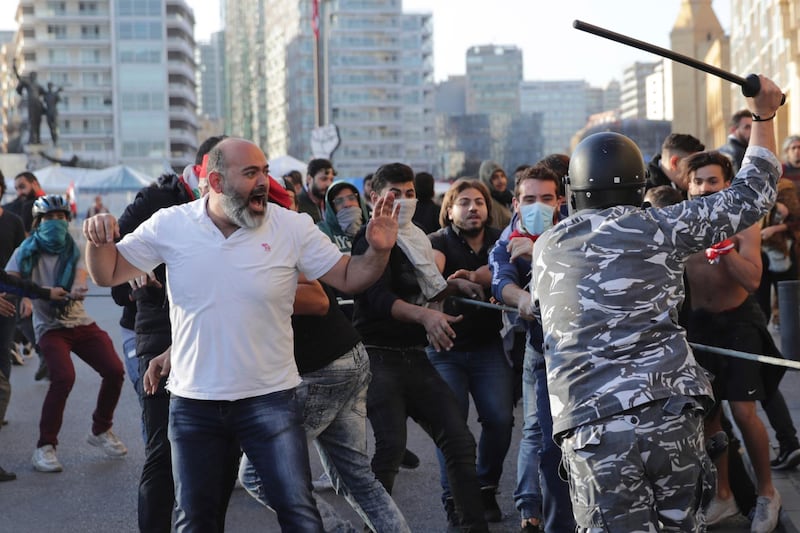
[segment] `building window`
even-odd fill
[[[156,64],[160,63],[162,54],[160,50],[155,50],[140,49],[136,50],[121,50],[119,55],[120,59],[120,63],[131,63],[152,64]]]
[[[48,50],[48,62],[51,64],[67,64],[69,61],[69,55],[68,50],[61,48],[54,49],[53,47]]]
[[[81,28],[81,35],[83,39],[100,39],[100,29],[99,25],[82,25]]]
[[[47,10],[50,14],[57,15],[62,15],[66,14],[66,1],[49,1],[47,4]]]
[[[163,38],[163,32],[161,22],[134,21],[130,22],[119,22],[119,38],[122,40],[157,40]]]
[[[62,25],[51,25],[53,24],[47,26],[47,32],[50,37],[58,40],[67,39],[67,33],[66,26]]]
[[[99,64],[101,61],[101,54],[100,50],[96,49],[82,49],[81,52],[81,64]]]
[[[83,2],[79,2],[79,12],[82,14],[86,14],[90,15],[94,14],[98,14],[98,7],[97,2],[85,2],[81,1]]]
[[[120,16],[156,16],[160,17],[162,14],[161,0],[116,0],[117,4],[117,11]]]

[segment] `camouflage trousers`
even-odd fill
[[[692,398],[675,397],[670,399],[655,401],[567,432],[561,443],[564,464],[569,476],[570,493],[578,531],[623,533],[669,531],[689,532],[706,531],[701,511],[713,496],[715,488],[715,470],[705,451],[702,427],[703,411]]]

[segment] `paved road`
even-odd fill
[[[116,416],[114,430],[128,446],[129,454],[124,459],[110,459],[84,441],[90,429],[91,414],[100,379],[85,364],[76,359],[77,380],[67,404],[58,453],[65,470],[57,474],[44,474],[33,471],[30,461],[38,433],[38,417],[48,382],[34,382],[35,360],[29,359],[26,365],[12,367],[12,401],[7,417],[10,423],[0,433],[0,465],[17,473],[17,481],[0,484],[0,532],[75,533],[136,531],[136,499],[138,478],[143,460],[143,445],[140,432],[138,402],[131,386],[126,382]],[[395,498],[414,532],[440,532],[446,530],[446,520],[439,501],[438,468],[432,443],[415,424],[409,423],[409,447],[421,457],[421,467],[412,471],[402,470],[395,487]],[[230,504],[226,529],[231,532],[280,531],[272,513],[261,507],[242,490],[236,490]],[[512,499],[519,428],[517,424],[514,441],[507,458],[498,500],[505,517],[504,522],[490,525],[493,532],[518,532],[518,522]],[[87,310],[113,338],[119,352],[120,346],[118,327],[119,310],[103,290],[93,288],[87,301]],[[785,508],[800,515],[800,498],[796,485],[800,484],[800,474],[792,473],[780,476]],[[787,376],[783,387],[796,418],[800,415],[800,382],[795,374]],[[341,497],[328,492],[321,494],[360,529],[360,522]],[[747,522],[743,518],[715,531],[736,533],[750,531]],[[312,467],[315,475],[322,471],[312,446]],[[521,421],[521,412],[518,408],[514,418]]]

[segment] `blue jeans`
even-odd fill
[[[177,511],[176,532],[206,532],[220,530],[218,507],[221,491],[217,489],[225,483],[227,462],[218,459],[226,456],[231,443],[237,440],[254,465],[261,478],[265,480],[264,488],[283,531],[323,532],[321,518],[313,501],[307,443],[302,424],[302,415],[294,388],[269,394],[233,401],[194,400],[173,396],[170,402],[168,434],[171,445]]]
[[[370,379],[369,360],[364,346],[359,342],[353,349],[321,369],[302,375],[303,382],[298,388],[298,397],[304,408],[304,426],[308,438],[313,439],[325,470],[329,475],[337,492],[343,496],[371,530],[378,532],[410,532],[409,528],[400,510],[372,472],[367,447],[366,399]],[[265,488],[252,463],[244,456],[239,475],[243,487],[262,504],[271,506],[265,492]],[[327,531],[349,530],[353,526],[344,525],[331,509],[323,508],[324,502],[320,497],[318,502]]]
[[[519,447],[517,469],[517,485],[514,495],[516,506],[522,518],[543,518],[544,531],[552,532],[575,532],[575,527],[568,485],[559,475],[559,466],[561,462],[561,450],[555,442],[552,435],[553,425],[550,407],[544,356],[526,344],[523,371],[523,400],[524,418],[523,433]]]
[[[369,346],[368,350],[373,377],[368,392],[368,415],[375,437],[375,454],[372,460],[372,470],[390,494],[406,448],[407,433],[406,420],[409,415],[425,430],[445,456],[448,476],[455,504],[465,531],[478,532],[489,531],[484,517],[480,489],[475,466],[475,441],[466,423],[463,419],[455,396],[428,360],[422,348],[401,349],[385,347]]]
[[[122,351],[121,355],[128,378],[137,394],[140,399],[141,406],[141,385],[139,369],[139,361],[136,355],[136,334],[134,331],[121,326],[120,329],[120,334],[122,342]]]
[[[477,448],[477,474],[481,487],[497,487],[502,473],[503,463],[511,441],[513,423],[512,370],[504,356],[500,337],[494,342],[469,351],[436,352],[430,345],[426,350],[428,359],[453,392],[460,408],[463,420],[467,420],[469,409],[469,395],[472,395],[482,428]],[[440,467],[440,478],[443,491],[443,499],[450,497],[450,489],[447,479],[447,472],[443,454],[437,450]]]
[[[122,349],[121,356],[128,378],[136,392],[140,407],[143,407],[142,396],[143,398],[142,385],[140,378],[139,363],[139,359],[136,355],[136,335],[134,331],[124,327],[120,326],[120,334],[122,342]],[[147,444],[147,438],[144,421],[143,420],[141,426],[143,442]]]

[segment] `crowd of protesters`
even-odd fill
[[[752,515],[752,532],[774,531],[782,503],[770,471],[794,468],[800,463],[800,442],[778,386],[783,372],[760,363],[738,362],[688,347],[692,342],[779,356],[767,328],[777,326],[775,283],[797,278],[800,205],[796,181],[800,175],[800,136],[786,138],[779,163],[772,124],[782,92],[764,76],[761,91],[733,116],[727,145],[710,152],[690,133],[671,134],[648,168],[636,144],[618,133],[596,133],[578,144],[570,157],[558,153],[516,168],[512,181],[496,161],[483,161],[477,176],[455,180],[439,203],[434,200],[433,177],[399,162],[382,165],[359,186],[338,179],[331,160],[311,159],[306,173],[272,179],[265,152],[249,141],[221,136],[208,139],[181,175],[168,173],[140,192],[119,220],[98,202],[82,225],[87,250],[80,250],[67,229],[73,214],[63,197],[44,194],[32,173],[19,174],[18,198],[0,209],[0,257],[6,270],[0,286],[0,420],[10,399],[9,376],[15,329],[25,330],[47,367],[50,381],[32,458],[34,470],[52,473],[64,470],[56,455],[64,405],[75,378],[71,351],[97,371],[102,381],[87,440],[113,458],[127,454],[111,428],[126,369],[141,401],[146,449],[137,504],[141,531],[223,531],[228,501],[237,478],[252,496],[275,512],[284,531],[330,531],[343,525],[331,507],[313,494],[307,443],[314,442],[331,487],[346,498],[371,532],[409,531],[401,502],[391,498],[395,477],[411,455],[406,446],[408,418],[421,426],[438,448],[442,508],[453,531],[484,532],[503,519],[497,500],[501,476],[515,475],[520,531],[698,531],[738,514]],[[125,308],[120,324],[127,335],[122,359],[82,306],[88,274],[99,286],[114,287],[115,300]],[[756,479],[740,482],[741,455],[730,424],[737,424]],[[760,400],[781,448],[771,461],[768,434],[754,407]],[[512,439],[520,439],[516,473],[502,472]],[[466,423],[472,398],[481,430],[474,436]],[[515,427],[514,404],[522,399],[523,418]],[[732,421],[725,418],[720,402],[729,402]],[[375,439],[374,456],[365,447],[370,433]],[[0,482],[15,476],[0,468]]]

